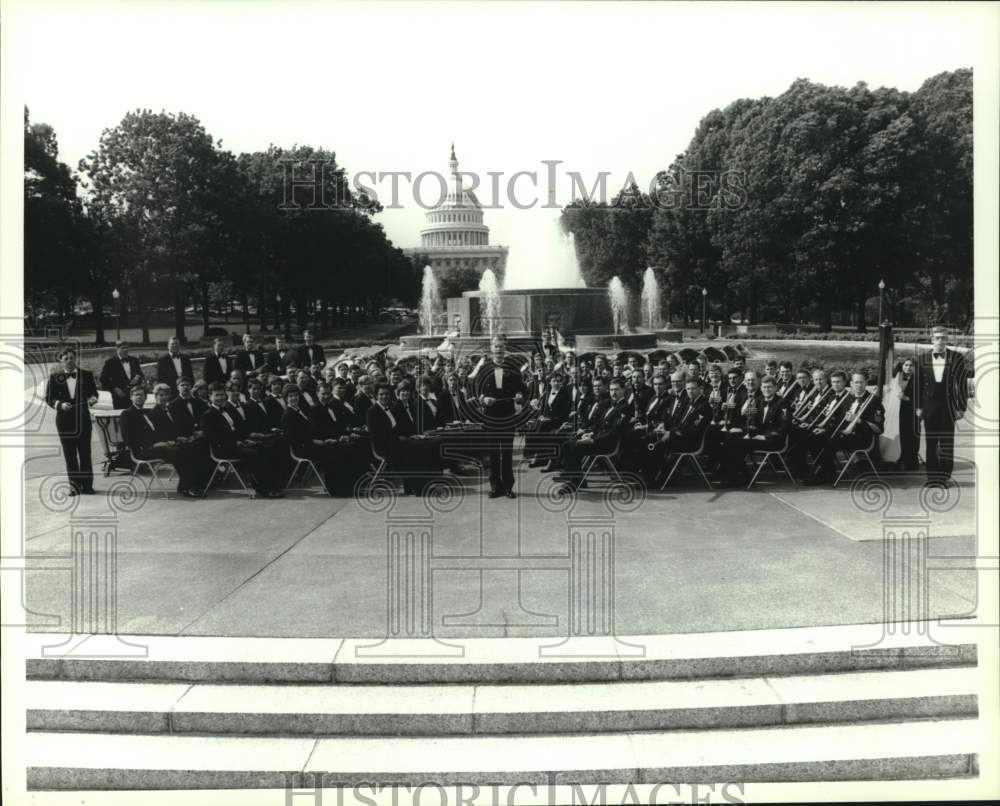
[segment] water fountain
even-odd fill
[[[510,251],[505,271],[504,288],[511,289],[581,288],[586,287],[578,262],[573,234],[564,232],[558,218],[547,219],[538,215],[525,214],[517,227],[517,246]]]
[[[500,302],[498,285],[495,273],[488,267],[483,273],[480,279],[479,290],[483,304],[482,317],[485,321],[487,335],[491,338],[500,330]]]
[[[423,272],[422,285],[422,294],[419,312],[420,328],[421,334],[428,336],[434,335],[434,324],[441,310],[441,303],[436,279],[431,266],[426,265]]]
[[[640,301],[641,301],[642,325],[646,330],[655,332],[660,329],[662,323],[660,318],[661,294],[658,281],[651,266],[645,270],[643,277]]]
[[[628,295],[626,290],[618,276],[614,276],[608,283],[608,294],[613,323],[613,334],[617,336],[624,334],[628,327]]]

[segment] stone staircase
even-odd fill
[[[978,773],[976,644],[942,646],[920,637],[893,636],[869,647],[877,625],[687,635],[576,639],[563,645],[527,638],[408,642],[312,639],[123,637],[143,656],[115,656],[108,637],[86,639],[65,656],[53,637],[34,636],[36,647],[27,661],[28,789],[227,789],[406,784],[619,784],[881,780],[975,777]]]

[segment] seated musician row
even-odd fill
[[[585,384],[574,402],[559,373],[551,376],[547,391],[538,403],[538,417],[528,425],[524,451],[533,466],[544,466],[544,472],[558,471],[570,490],[580,484],[584,457],[602,455],[613,458],[621,468],[643,476],[651,485],[664,473],[666,455],[699,451],[725,487],[748,481],[748,457],[762,451],[786,451],[793,472],[816,484],[832,481],[835,453],[868,448],[884,426],[884,411],[880,400],[868,390],[865,374],[853,373],[849,385],[846,373],[800,372],[798,385],[790,394],[778,395],[778,379],[749,371],[729,388],[706,384],[701,378],[674,373],[669,391],[664,376],[655,376],[649,395],[638,395],[636,387],[620,379],[594,378],[591,391]]]

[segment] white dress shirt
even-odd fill
[[[67,385],[68,389],[71,399],[75,400],[76,396],[77,378],[67,375],[66,380]]]
[[[947,357],[946,353],[942,353],[939,357],[937,354],[932,354],[932,364],[935,380],[938,384],[943,381]]]
[[[171,355],[172,361],[176,371],[177,376],[179,378],[183,375],[181,358],[179,354],[175,356]]]
[[[130,364],[126,359],[122,358],[120,360],[125,374],[128,380],[131,380],[132,372]]]
[[[503,369],[498,367],[494,371],[495,383],[498,390],[502,388],[503,373]]]

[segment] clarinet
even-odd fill
[[[746,416],[747,436],[752,436],[756,430],[756,425],[755,421],[758,411],[757,398],[755,393],[751,393],[748,399],[747,404]]]

